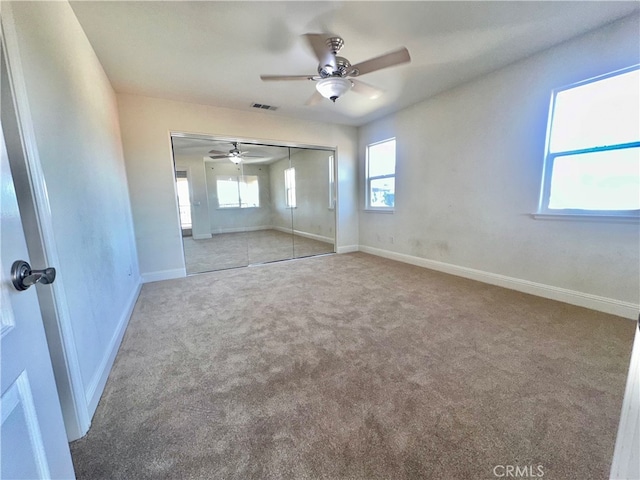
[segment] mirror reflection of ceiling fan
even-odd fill
[[[259,155],[253,155],[246,151],[242,151],[238,149],[238,142],[232,142],[233,148],[226,153],[220,151],[212,150],[208,152],[209,158],[214,159],[228,159],[234,163],[237,164],[241,163],[244,159],[251,158],[256,159],[260,159],[265,158]]]
[[[382,94],[382,90],[353,78],[386,68],[410,62],[411,58],[408,51],[405,47],[353,65],[345,57],[336,56],[344,44],[343,39],[337,35],[308,33],[304,36],[314,52],[319,62],[317,69],[318,75],[261,75],[262,81],[301,80],[308,80],[316,82],[316,92],[305,104],[313,105],[326,98],[334,102],[340,97],[350,90],[372,98],[377,98]]]

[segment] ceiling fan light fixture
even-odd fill
[[[341,77],[327,77],[317,81],[316,86],[317,91],[325,98],[332,100],[335,104],[335,100],[352,88],[353,84],[349,79]]]

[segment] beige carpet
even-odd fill
[[[215,234],[209,239],[195,240],[191,237],[183,237],[187,274],[206,272],[289,259],[330,253],[334,253],[334,244],[270,229],[266,230],[233,233]]]
[[[77,476],[84,479],[489,479],[506,470],[494,470],[497,464],[542,469],[545,479],[602,479],[608,477],[635,325],[631,321],[359,253],[318,257],[219,272],[145,285],[88,434],[71,445]]]

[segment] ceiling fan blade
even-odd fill
[[[214,159],[224,159],[229,158],[231,157],[227,154],[223,155],[210,155],[209,158]]]
[[[212,150],[208,152],[208,154],[213,155],[225,155],[225,157],[228,153],[228,152],[213,150]]]
[[[250,153],[252,152],[248,151],[244,151],[238,150],[237,155],[235,156],[242,158],[264,158],[260,155],[255,155]],[[242,144],[236,142],[234,145],[235,148],[238,149],[238,147],[242,146]]]
[[[305,103],[305,105],[310,106],[316,105],[322,101],[324,97],[316,90],[313,94]]]
[[[348,75],[357,76],[386,68],[404,63],[410,62],[411,60],[408,50],[404,47],[397,50],[368,60],[352,66],[352,69]]]
[[[316,77],[313,75],[261,75],[260,78],[264,81],[279,81],[286,80],[284,81],[295,80],[314,80]]]
[[[312,49],[321,66],[330,65],[335,69],[336,67],[336,60],[329,47],[327,44],[327,39],[335,35],[328,34],[315,34],[310,33],[303,35]]]
[[[380,97],[385,92],[378,88],[363,82],[359,80],[351,79],[353,85],[352,90],[357,93],[364,95],[371,99],[375,99]]]

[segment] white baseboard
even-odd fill
[[[279,231],[285,233],[292,234],[293,232],[293,230],[291,228],[278,226],[272,226],[271,229]]]
[[[153,272],[145,273],[141,275],[142,283],[147,283],[186,277],[186,270],[184,267],[179,269],[175,269]]]
[[[320,241],[327,243],[335,243],[333,238],[311,233],[298,230],[292,230],[289,228],[284,227],[274,226],[272,229],[286,233],[292,233],[302,237]]]
[[[211,239],[213,235],[209,234],[193,234],[192,237],[194,240],[198,240]]]
[[[226,228],[219,228],[212,232],[213,235],[217,234],[230,233],[237,233],[253,231],[269,230],[273,228],[270,226],[252,226],[248,227]]]
[[[142,286],[142,282],[138,282],[137,286],[132,292],[128,300],[124,311],[113,335],[109,343],[105,354],[86,391],[86,396],[87,408],[91,418],[94,414],[103,391],[123,337],[127,327]]]
[[[334,243],[334,239],[329,237],[301,231],[297,230],[292,231],[295,235],[323,242],[332,244]]]
[[[359,251],[359,246],[357,245],[347,245],[345,246],[338,246],[336,250],[338,254],[342,254],[351,253]]]
[[[399,253],[367,246],[359,245],[359,251],[439,271],[530,294],[627,318],[632,319],[637,318],[640,305],[633,303],[552,286],[460,266]]]

